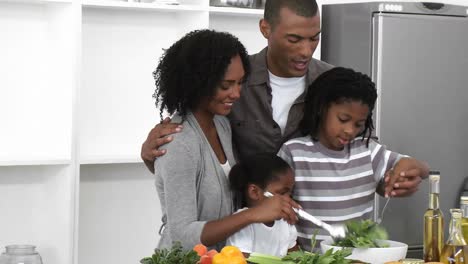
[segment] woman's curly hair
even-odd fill
[[[229,33],[210,30],[195,30],[187,34],[166,50],[161,58],[157,67],[153,74],[155,81],[156,89],[153,96],[156,100],[156,107],[160,106],[161,121],[163,112],[165,108],[170,115],[177,111],[184,118],[189,110],[195,110],[199,105],[202,99],[207,97],[214,96],[217,88],[222,80],[233,57],[239,55],[241,59],[245,73],[246,80],[250,73],[250,65],[247,52],[245,48],[237,38]]]

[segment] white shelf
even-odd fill
[[[181,0],[181,5],[169,5],[115,1],[77,0],[0,0],[0,40],[0,72],[8,73],[0,82],[0,109],[0,210],[8,212],[0,227],[0,248],[8,244],[19,243],[34,243],[47,264],[79,264],[112,262],[117,264],[136,263],[143,257],[151,255],[158,242],[161,214],[153,177],[140,159],[140,148],[148,133],[159,120],[159,110],[155,107],[152,95],[155,88],[152,74],[164,50],[189,31],[206,28],[228,31],[239,37],[252,54],[265,46],[266,42],[258,31],[258,21],[264,11],[250,9],[209,7],[209,0]]]
[[[153,253],[159,238],[158,231],[161,221],[161,216],[158,197],[154,185],[154,178],[147,170],[143,164],[121,164],[119,165],[89,165],[81,166],[80,196],[79,251],[79,263],[85,264],[92,263],[138,263],[141,258],[149,256]]]
[[[122,156],[116,155],[114,156],[91,156],[93,157],[88,156],[83,158],[81,158],[80,163],[81,165],[102,164],[123,164],[128,163],[126,164],[137,163],[143,163],[143,162],[139,156]]]
[[[32,244],[36,246],[45,263],[57,264],[70,263],[73,246],[71,240],[73,233],[70,227],[74,217],[73,212],[72,186],[73,174],[69,167],[59,165],[57,166],[38,166],[0,167],[0,210],[5,213],[2,215],[0,229],[0,248],[12,244]]]
[[[0,160],[0,166],[25,166],[46,165],[69,165],[71,162],[71,160],[66,158],[54,158],[44,159],[43,157],[39,158],[29,157],[23,157],[19,158],[13,158],[9,160]]]
[[[210,8],[209,6],[209,12],[213,14],[233,15],[238,16],[250,16],[260,18],[264,17],[263,16],[264,10],[262,9],[242,8],[232,7],[215,7],[211,6]]]
[[[73,4],[48,4],[44,5],[16,4],[9,2],[0,2],[0,59],[0,72],[5,73],[0,80],[0,114],[1,123],[0,152],[0,164],[13,164],[12,160],[17,160],[17,164],[26,164],[32,160],[32,164],[37,164],[37,161],[57,160],[71,160],[72,108],[72,93],[75,83],[74,70],[76,38],[74,36]]]
[[[72,3],[73,0],[0,0],[0,3],[5,2],[10,3],[35,4],[41,4],[58,3],[63,3],[67,4]]]
[[[94,0],[86,0],[82,2],[84,8],[98,8],[126,10],[147,10],[152,11],[150,10],[159,11],[208,11],[205,7],[197,5],[189,5],[183,4],[175,5],[169,4],[147,3],[132,2],[116,1]]]
[[[187,14],[180,16],[169,13],[161,13],[156,16],[151,13],[143,12],[131,12],[88,9],[83,12],[82,41],[82,82],[80,92],[80,123],[79,127],[80,143],[80,160],[94,163],[97,157],[110,157],[121,156],[134,161],[133,157],[139,157],[141,144],[145,139],[149,130],[159,121],[159,114],[155,106],[152,96],[154,92],[154,80],[152,74],[164,49],[168,47],[183,34],[182,30],[190,30],[195,23],[190,23],[191,19]],[[178,24],[180,27],[169,27],[168,24]],[[183,23],[188,24],[181,29]]]
[[[258,52],[267,46],[267,41],[260,32],[259,27],[259,17],[255,16],[244,16],[236,17],[237,23],[232,23],[233,16],[227,16],[222,13],[210,13],[210,28],[216,30],[229,32],[237,37],[243,43],[247,50],[249,54],[253,54]]]

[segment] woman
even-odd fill
[[[180,241],[184,247],[188,249],[199,243],[220,249],[229,236],[251,223],[264,222],[282,218],[290,218],[293,213],[291,206],[297,206],[289,197],[280,196],[267,200],[259,206],[233,215],[232,197],[227,178],[230,168],[235,162],[232,149],[230,124],[225,117],[231,111],[232,105],[240,96],[241,84],[249,75],[250,67],[246,50],[239,40],[228,33],[217,32],[210,30],[201,30],[188,33],[169,48],[163,56],[154,74],[157,88],[155,92],[156,104],[160,104],[161,117],[164,110],[174,115],[172,122],[180,123],[184,128],[181,132],[176,134],[172,143],[167,145],[167,154],[155,161],[156,184],[161,204],[163,215],[159,248],[168,248],[176,241]]]

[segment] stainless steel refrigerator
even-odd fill
[[[334,65],[349,67],[368,74],[377,85],[379,96],[376,108],[376,133],[380,141],[392,150],[427,161],[433,170],[441,170],[441,204],[445,217],[445,233],[447,238],[447,228],[450,218],[449,209],[457,206],[464,179],[468,174],[468,7],[429,3],[371,2],[367,3],[324,5],[322,9],[322,59]],[[422,258],[423,215],[428,205],[428,184],[426,180],[420,186],[420,190],[411,197],[391,199],[385,214],[383,224],[389,232],[391,239],[405,242],[410,245],[408,256]],[[377,198],[376,203],[377,212],[383,203],[383,198]]]

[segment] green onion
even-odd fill
[[[274,256],[257,253],[254,252],[253,254],[252,252],[247,260],[249,262],[259,264],[294,264],[294,262],[290,261],[283,261],[282,258]]]

